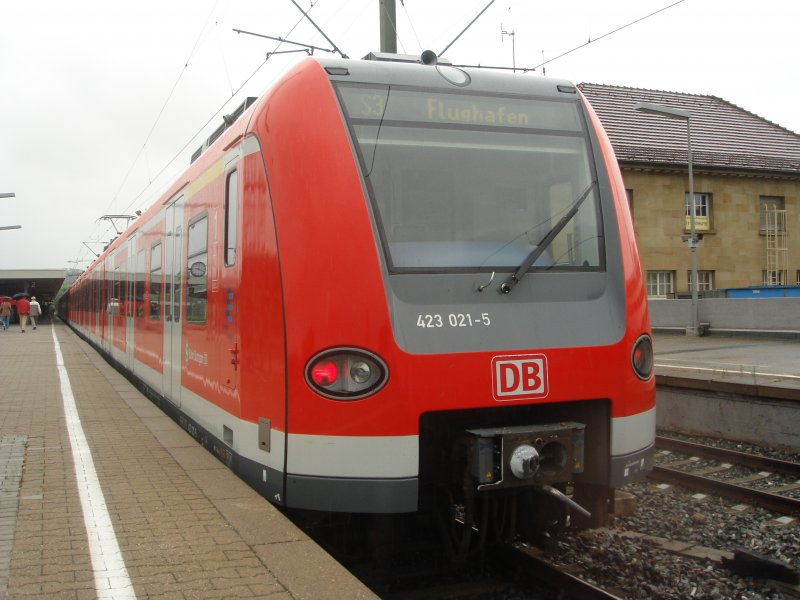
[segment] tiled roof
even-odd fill
[[[586,83],[580,83],[579,87],[594,109],[607,132],[620,162],[671,165],[687,165],[686,121],[639,112],[633,109],[638,102],[653,103],[689,111],[691,115],[691,134],[693,166],[792,174],[800,174],[800,135],[762,118],[718,97]]]

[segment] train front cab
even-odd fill
[[[566,82],[446,67],[311,59],[278,86],[255,128],[263,134],[262,146],[274,209],[286,316],[288,380],[286,502],[295,507],[358,512],[414,512],[440,492],[461,497],[467,479],[479,493],[545,485],[559,490],[571,481],[580,500],[605,512],[610,489],[643,476],[650,468],[655,418],[653,374],[637,375],[632,360],[646,353],[649,330],[645,291],[623,185],[608,140],[574,86]],[[387,384],[353,402],[331,400],[315,390],[311,360],[325,350],[350,347],[378,356],[387,366]],[[527,469],[537,461],[531,454],[521,457],[523,476],[500,485],[485,478],[485,465],[509,478],[513,451],[502,450],[503,441],[540,450],[551,433],[567,450],[546,459],[565,466],[557,472]],[[531,390],[514,384],[509,365],[541,370]],[[270,167],[300,155],[303,161],[291,172]],[[316,130],[299,137],[312,113]]]

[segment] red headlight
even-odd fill
[[[311,373],[311,378],[314,383],[320,386],[325,387],[331,386],[336,380],[338,376],[338,369],[335,363],[332,360],[324,359],[317,362],[312,366]]]
[[[377,356],[364,350],[343,347],[328,350],[316,355],[306,365],[306,381],[316,392],[328,398],[339,400],[353,400],[363,398],[376,392],[384,386],[388,379],[388,370],[385,363]]]

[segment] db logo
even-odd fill
[[[533,355],[499,356],[492,358],[493,382],[493,393],[496,401],[505,401],[542,398],[547,396],[548,392],[547,369],[547,358],[541,354]]]

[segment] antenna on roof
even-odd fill
[[[513,30],[509,31],[505,31],[501,22],[501,41],[507,36],[511,38],[512,42],[512,67],[514,72],[516,71],[515,60],[515,31]]]

